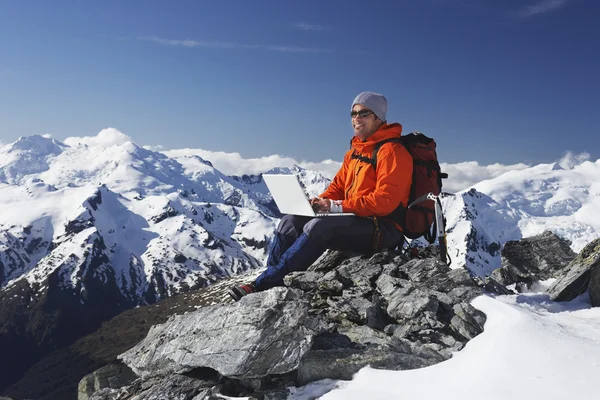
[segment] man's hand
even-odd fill
[[[312,207],[315,212],[330,212],[330,200],[327,199],[313,198],[309,200]]]

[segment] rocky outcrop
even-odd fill
[[[571,249],[568,241],[559,237],[551,231],[547,231],[542,234],[516,241],[508,241],[504,246],[501,253],[502,267],[492,273],[491,277],[503,285],[515,284],[518,291],[529,289],[534,282],[554,278],[562,272],[577,255]]]
[[[106,388],[119,388],[132,383],[137,377],[127,366],[119,363],[114,363],[101,368],[94,372],[85,376],[80,382],[78,388],[78,400],[89,400],[92,395],[98,390]]]
[[[123,399],[136,394],[136,399],[165,398],[209,399],[218,394],[230,396],[251,396],[258,399],[285,398],[285,386],[300,385],[324,378],[351,379],[352,375],[365,366],[395,370],[422,368],[445,360],[483,330],[485,315],[471,306],[469,301],[482,292],[465,269],[452,270],[446,265],[433,258],[406,260],[403,255],[393,252],[384,252],[370,256],[349,256],[333,251],[308,271],[292,273],[285,278],[285,286],[246,296],[239,303],[204,307],[195,312],[173,317],[164,324],[153,327],[146,338],[119,358],[141,377],[131,385],[118,389],[104,388],[94,394],[91,399]],[[180,394],[185,388],[189,389],[184,398]]]
[[[557,301],[569,301],[582,294],[589,289],[592,306],[600,306],[600,277],[599,279],[600,270],[600,239],[596,239],[588,244],[579,254],[567,267],[562,276],[557,279],[547,290],[552,300]]]
[[[196,312],[174,317],[164,324],[153,327],[143,341],[120,357],[124,363],[131,367],[135,373],[142,377],[188,372],[195,368],[204,367],[213,369],[222,375],[243,378],[263,377],[272,374],[283,374],[297,369],[300,359],[311,347],[313,337],[325,330],[316,319],[308,314],[308,303],[299,290],[276,288],[258,295],[245,297],[237,304],[205,307]]]
[[[592,306],[600,306],[600,268],[594,268],[590,274],[589,291],[590,298]]]

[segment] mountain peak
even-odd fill
[[[43,172],[49,169],[49,159],[60,155],[68,146],[61,142],[46,135],[32,135],[34,136],[21,137],[15,142],[0,148],[0,182],[5,182],[11,184],[19,183],[26,176]]]
[[[31,152],[37,156],[52,155],[60,154],[64,148],[68,147],[67,145],[47,135],[34,135],[32,136],[19,137],[17,141],[7,146],[6,151],[8,153],[19,151]]]

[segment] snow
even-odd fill
[[[448,247],[455,268],[465,265],[478,276],[486,276],[501,266],[500,251],[492,251],[508,241],[537,235],[549,230],[570,241],[573,251],[578,252],[587,244],[600,236],[600,183],[596,180],[600,173],[600,160],[593,162],[587,161],[587,156],[574,156],[568,153],[557,163],[540,165],[508,171],[496,177],[476,183],[472,189],[442,199],[444,213],[447,219]]]
[[[494,297],[480,296],[471,303],[487,315],[484,332],[472,340],[449,360],[426,368],[406,371],[394,371],[378,370],[367,367],[359,371],[350,382],[333,382],[329,380],[310,384],[303,388],[293,388],[288,400],[300,400],[319,397],[324,400],[381,399],[404,399],[437,400],[441,398],[470,400],[489,399],[566,399],[590,400],[598,398],[597,379],[600,372],[600,308],[591,308],[586,294],[568,303],[554,303],[543,294],[523,294],[519,295]]]

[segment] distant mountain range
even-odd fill
[[[14,351],[14,368],[0,379],[9,382],[41,355],[96,329],[102,321],[134,306],[153,303],[160,299],[262,266],[268,244],[277,222],[278,212],[260,176],[228,177],[214,169],[210,163],[197,156],[172,159],[160,153],[147,150],[130,142],[112,146],[68,145],[47,137],[31,136],[0,148],[0,347]],[[308,191],[315,194],[325,189],[329,181],[318,173],[297,168],[284,168],[275,172],[299,174]]]
[[[212,283],[222,278],[261,267],[273,232],[280,216],[260,175],[227,176],[199,156],[169,157],[162,153],[145,149],[131,142],[110,145],[88,144],[69,145],[48,137],[30,136],[0,148],[0,347],[12,368],[0,378],[0,390],[15,380],[43,354],[73,342],[77,338],[98,328],[101,322],[127,309]],[[465,266],[476,275],[484,276],[500,266],[500,250],[506,241],[536,234],[549,229],[570,240],[576,252],[598,235],[600,203],[599,163],[586,162],[565,170],[556,164],[545,164],[519,171],[510,172],[443,199],[452,267]],[[298,174],[308,194],[315,195],[323,191],[330,182],[321,173],[296,167],[275,169],[268,172]]]

